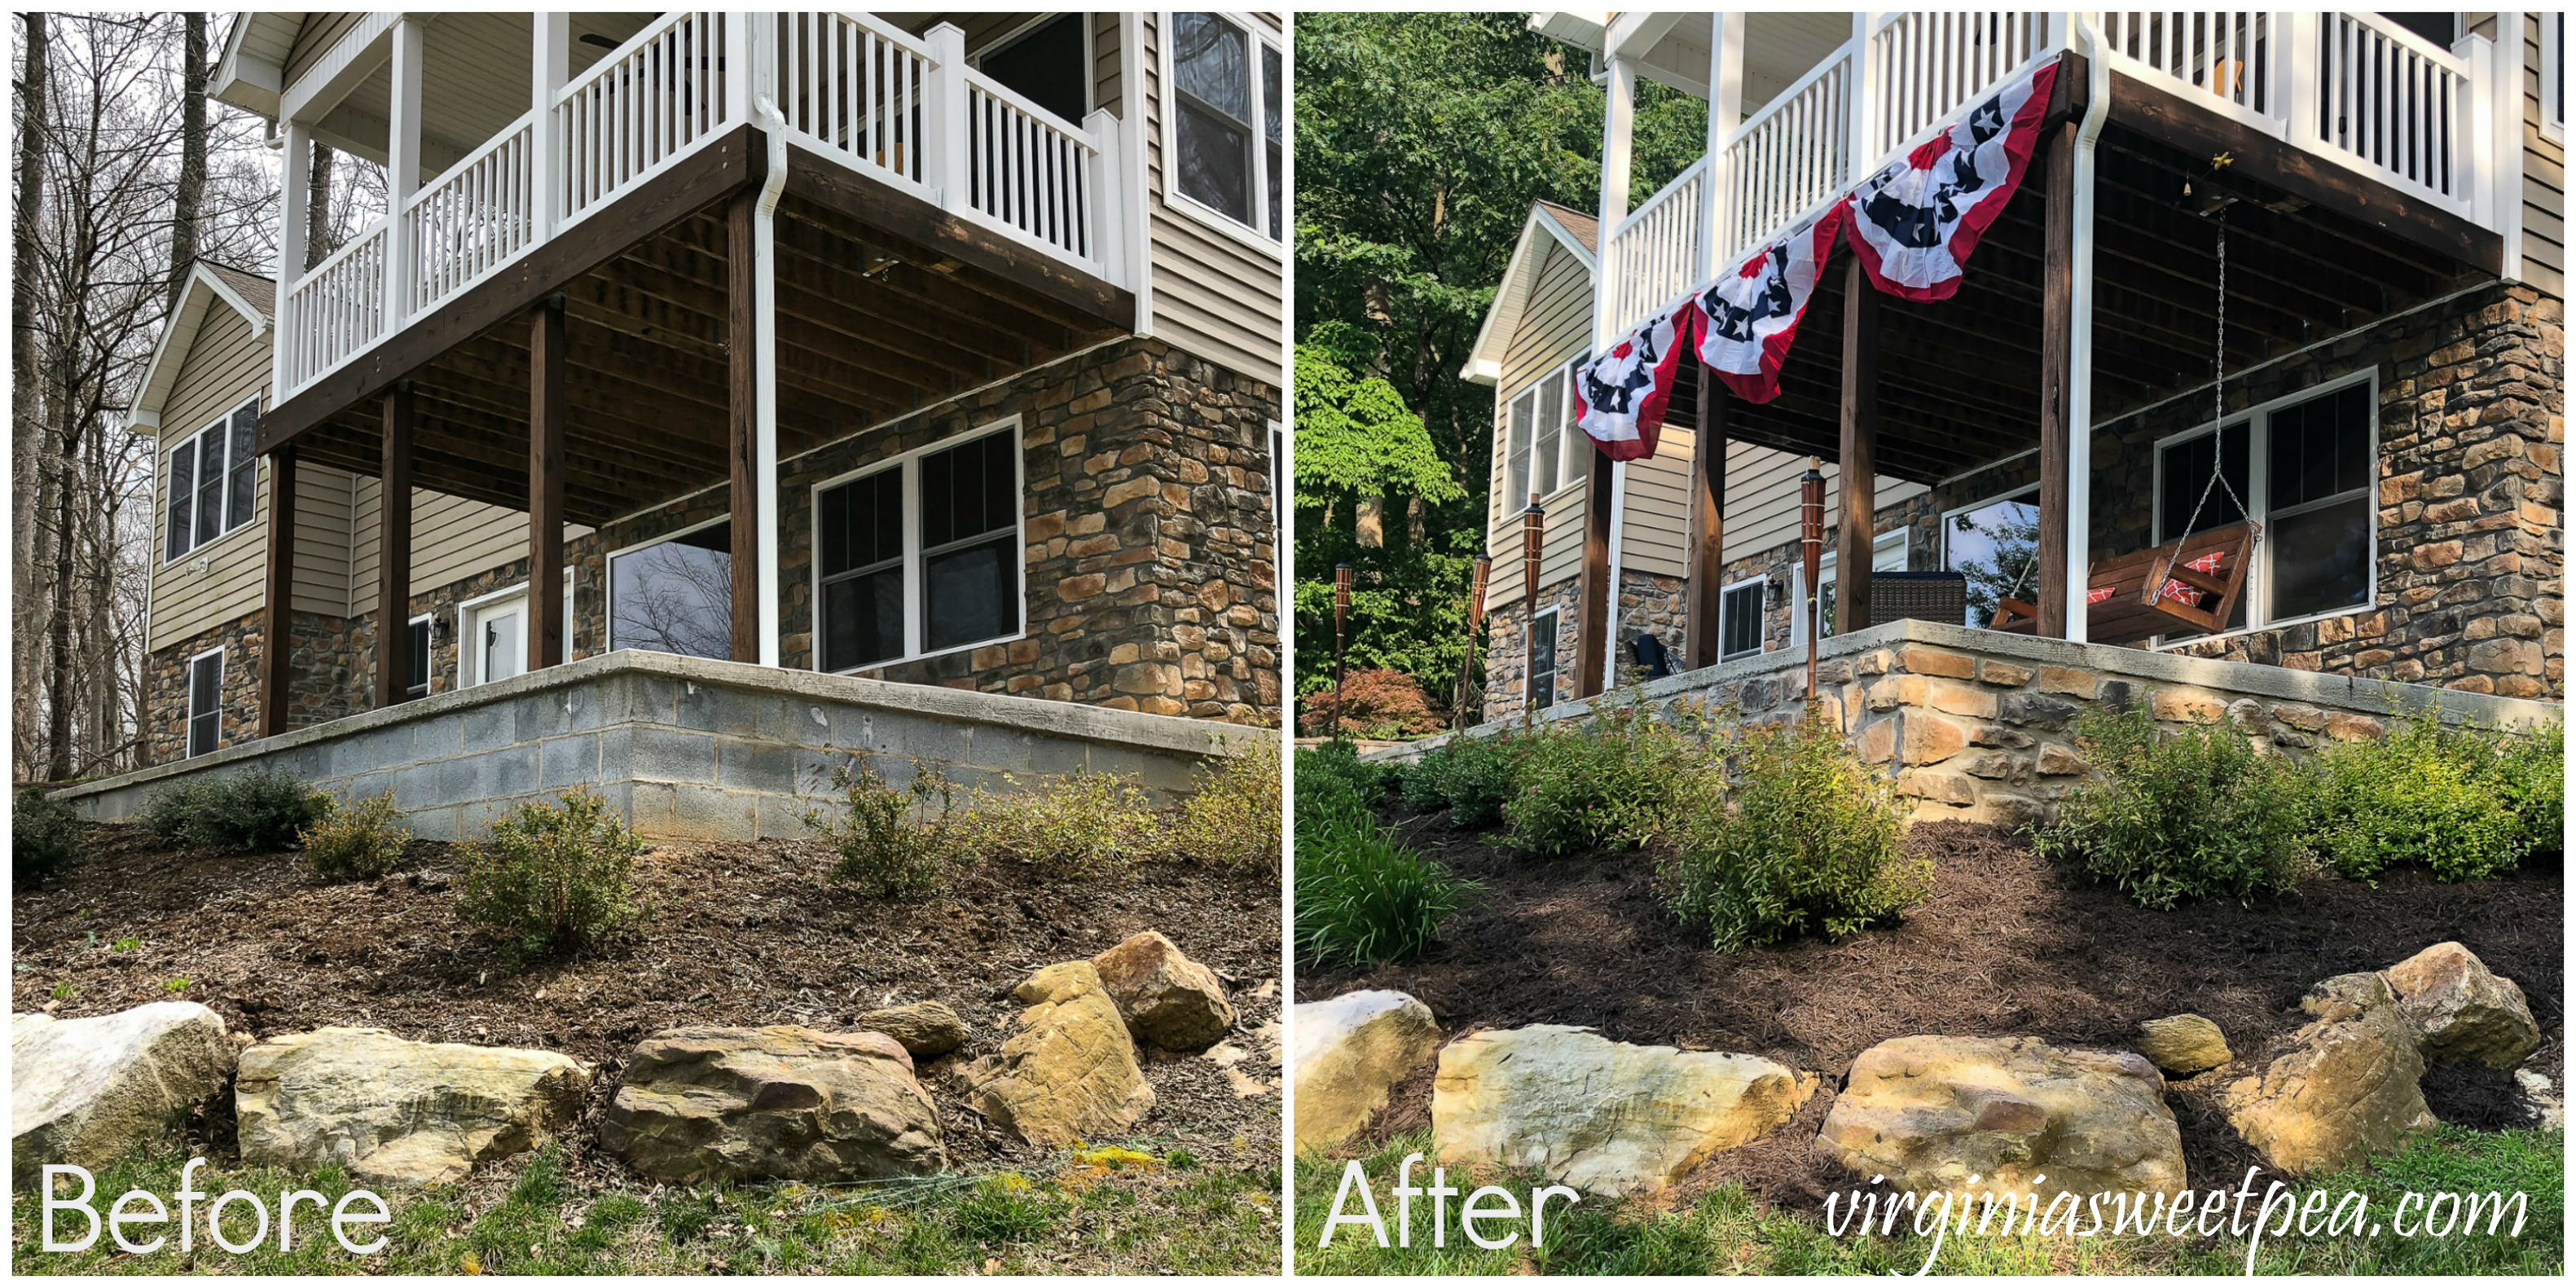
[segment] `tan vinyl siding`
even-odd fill
[[[527,513],[414,488],[411,592],[417,595],[527,557]],[[359,478],[352,508],[352,572],[348,598],[352,616],[375,612],[380,542],[378,536],[380,484],[374,478]],[[566,525],[566,541],[589,534],[591,529],[578,525]]]
[[[172,561],[163,563],[167,526],[168,451],[255,397],[264,398],[270,372],[270,345],[239,312],[219,304],[207,309],[164,404],[154,474],[151,595],[146,648],[159,649],[251,613],[264,603],[269,476],[262,467],[254,519]],[[339,579],[346,576],[346,487],[318,468],[299,471],[295,608],[335,616],[344,606]]]
[[[284,68],[284,85],[291,86],[343,37],[356,27],[367,15],[362,12],[306,14]]]
[[[2527,13],[2524,26],[2523,165],[2524,278],[2545,291],[2564,298],[2564,139],[2551,139],[2543,129],[2543,14]]]
[[[1092,47],[1094,62],[1094,108],[1106,108],[1125,121],[1133,116],[1122,101],[1122,58],[1119,15],[1113,13],[1092,14]]]
[[[1723,558],[1729,562],[1799,539],[1800,479],[1806,468],[1806,458],[1744,443],[1729,444]],[[1928,490],[1922,485],[1880,476],[1875,483],[1875,503],[1880,510],[1912,498]],[[1838,467],[1828,461],[1823,466],[1827,525],[1831,528],[1837,505]]]
[[[1495,436],[1489,492],[1489,552],[1494,560],[1490,596],[1495,603],[1510,602],[1520,594],[1521,570],[1520,513],[1527,500],[1506,495],[1509,447],[1506,407],[1533,382],[1581,354],[1589,344],[1592,306],[1590,271],[1559,243],[1543,234],[1545,249],[1528,302],[1512,335],[1507,338],[1496,387]],[[1585,499],[1580,489],[1550,502],[1551,533],[1566,525],[1579,526]],[[1543,561],[1542,588],[1571,571],[1559,571],[1552,535],[1549,558]],[[1577,538],[1572,558],[1579,571],[1580,547]]]
[[[1687,576],[1688,496],[1691,463],[1695,447],[1695,431],[1670,420],[1661,429],[1656,457],[1631,461],[1626,468],[1619,557],[1621,569],[1678,578]]]
[[[1159,31],[1161,13],[1144,16],[1145,46],[1141,60],[1145,78],[1146,154],[1152,216],[1150,224],[1154,333],[1177,346],[1237,372],[1276,384],[1283,383],[1282,327],[1284,255],[1265,252],[1203,222],[1198,211],[1175,210],[1165,197],[1162,79]],[[1275,34],[1280,28],[1274,15],[1255,15],[1252,21]],[[1208,221],[1224,218],[1208,212]]]

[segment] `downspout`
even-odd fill
[[[756,520],[757,584],[762,613],[758,631],[759,664],[774,668],[782,665],[778,482],[778,411],[774,218],[788,173],[785,118],[775,102],[774,88],[765,77],[755,85],[754,106],[766,143],[767,167],[754,212],[755,409],[754,447],[759,513]],[[775,17],[764,25],[764,45],[776,40]],[[774,49],[764,49],[760,66],[774,66]]]
[[[2086,606],[2089,587],[2092,411],[2091,398],[2095,192],[2098,140],[2107,120],[2110,95],[2109,70],[2102,55],[2093,13],[2071,13],[2074,34],[2087,61],[2088,83],[2087,106],[2073,148],[2073,251],[2071,259],[2068,406],[2068,486],[2067,521],[2069,544],[2066,573],[2067,639],[2074,643],[2087,643],[2089,622]]]

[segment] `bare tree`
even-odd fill
[[[12,581],[14,638],[20,642],[31,638],[36,538],[37,473],[42,461],[41,400],[36,396],[40,367],[35,315],[40,225],[43,217],[45,122],[48,112],[50,22],[46,14],[23,14],[23,60],[18,83],[18,168],[15,199],[12,313],[13,343],[13,458],[19,465],[13,473],[13,536],[16,542]],[[23,731],[34,727],[33,687],[18,683],[13,686],[13,728]]]

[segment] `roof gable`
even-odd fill
[[[1526,310],[1529,297],[1538,284],[1547,246],[1552,242],[1565,248],[1589,275],[1597,276],[1597,260],[1594,247],[1598,231],[1598,221],[1553,202],[1534,202],[1495,297],[1468,356],[1462,377],[1473,382],[1491,384],[1499,377],[1504,349]]]
[[[268,334],[273,320],[273,284],[236,269],[201,261],[191,272],[178,304],[163,326],[126,419],[128,426],[138,428],[158,427],[161,410],[186,363],[188,354],[211,311],[219,306],[230,308],[250,323],[255,336]]]

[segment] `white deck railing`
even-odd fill
[[[759,103],[774,103],[790,140],[1009,239],[1117,284],[1126,285],[1124,192],[1118,120],[1104,109],[1080,124],[1065,121],[967,66],[961,31],[944,25],[919,38],[875,15],[860,13],[733,14],[695,11],[661,15],[531,111],[400,202],[392,219],[382,219],[285,290],[276,376],[281,401],[665,172],[725,132],[760,118]]]
[[[1812,215],[1861,179],[1918,144],[2007,79],[2070,48],[2074,14],[2016,12],[1900,12],[1867,16],[1858,34],[1722,137],[1713,169],[1703,160],[1611,230],[1603,258],[1612,335]],[[2442,49],[2375,13],[2170,12],[2093,14],[2106,65],[2482,225],[2497,228],[2510,161],[2491,121],[2519,112],[2521,52],[2496,52],[2482,36],[2462,40],[2460,53]],[[1694,202],[1714,202],[1701,218],[1675,217]]]

